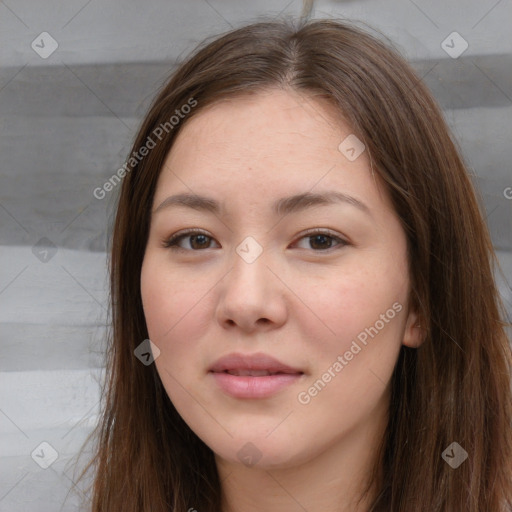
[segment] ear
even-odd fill
[[[419,317],[415,311],[411,310],[408,315],[404,331],[403,340],[403,345],[413,348],[418,348],[425,340],[425,329],[422,325]]]

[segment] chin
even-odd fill
[[[239,438],[230,440],[229,445],[216,448],[215,446],[210,445],[214,452],[216,457],[231,463],[240,464],[249,468],[265,470],[288,469],[307,461],[309,457],[305,450],[301,450],[296,443],[286,443],[282,438],[277,438],[271,441],[263,436],[260,438],[245,436],[243,439]]]

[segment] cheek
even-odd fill
[[[317,278],[308,285],[308,280],[302,279],[301,291],[310,300],[303,300],[309,306],[310,334],[312,340],[319,339],[319,335],[322,331],[323,351],[327,352],[348,350],[352,340],[362,333],[361,338],[364,338],[365,329],[370,328],[376,324],[378,329],[398,337],[403,324],[403,315],[398,314],[396,308],[404,311],[407,298],[407,281],[401,271],[390,271],[378,265],[370,265],[366,268],[361,266],[360,262],[354,262],[354,265],[347,265],[339,271],[331,272],[330,277],[319,284]],[[395,302],[403,307],[396,306],[392,309]]]
[[[311,376],[303,385],[297,398],[298,402],[305,405],[303,413],[310,418],[325,418],[328,413],[329,423],[324,428],[324,434],[337,435],[340,425],[348,429],[363,418],[368,418],[375,412],[375,408],[384,403],[383,397],[392,374],[399,353],[405,320],[406,288],[399,287],[400,281],[389,280],[381,275],[378,281],[368,279],[364,276],[353,274],[350,279],[342,279],[316,292],[314,296],[318,314],[322,320],[335,334],[329,334],[319,321],[310,323]]]
[[[192,325],[200,325],[201,305],[202,299],[211,287],[209,280],[205,278],[204,274],[196,279],[192,276],[169,265],[165,258],[149,253],[144,260],[141,272],[141,293],[144,313],[149,335],[156,344],[163,343],[169,337],[180,339]]]
[[[318,315],[333,334],[316,338],[315,354],[319,356],[314,362],[312,377],[303,389],[302,403],[308,403],[309,413],[319,415],[328,407],[335,407],[330,413],[335,425],[346,422],[346,411],[352,411],[355,417],[369,414],[380,401],[390,378],[399,353],[406,318],[406,304],[408,289],[407,273],[402,271],[397,259],[394,270],[381,259],[380,264],[376,261],[364,266],[361,260],[347,263],[342,272],[332,272],[338,278],[313,289],[311,296]],[[343,404],[342,409],[335,409],[336,404]],[[317,321],[315,330],[320,333]],[[311,331],[311,340],[315,339]]]
[[[184,273],[170,268],[167,263],[150,254],[145,258],[141,272],[141,295],[149,339],[161,350],[159,356],[155,361],[155,365],[169,397],[177,405],[181,404],[180,411],[185,408],[191,396],[182,390],[191,388],[191,384],[200,370],[193,362],[194,358],[192,354],[197,348],[196,340],[201,339],[202,329],[207,323],[201,316],[201,308],[207,288],[203,290],[204,284],[192,282]]]

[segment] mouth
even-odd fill
[[[228,372],[232,375],[243,376],[265,376],[279,374],[303,374],[302,370],[285,364],[273,357],[263,353],[247,354],[232,353],[219,359],[210,367],[209,371],[216,373]]]
[[[285,388],[295,383],[304,376],[304,371],[289,366],[268,355],[259,353],[250,355],[234,354],[223,357],[216,362],[209,370],[220,390],[234,398],[247,399],[256,399],[267,398],[276,394]]]

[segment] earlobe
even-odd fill
[[[407,346],[411,348],[418,348],[424,342],[425,338],[425,330],[422,325],[422,323],[416,313],[411,311],[408,316],[404,332],[403,341],[403,345]]]

